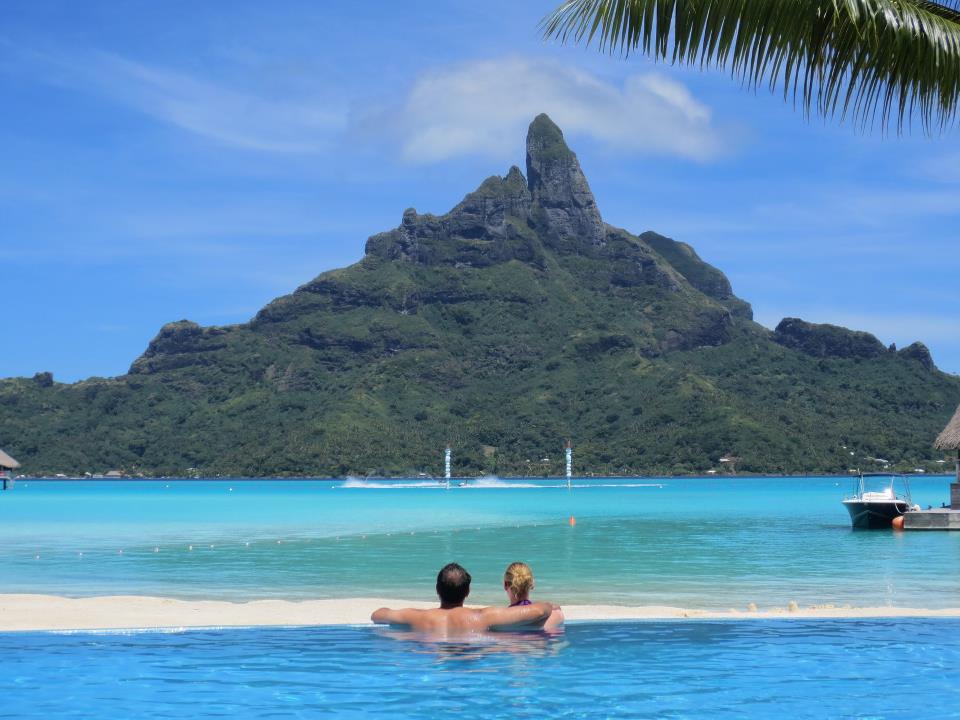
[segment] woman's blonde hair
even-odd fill
[[[513,562],[506,570],[504,574],[504,584],[509,586],[519,599],[526,599],[529,593],[534,588],[534,578],[531,568],[526,564],[522,562]]]

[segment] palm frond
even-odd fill
[[[545,36],[588,45],[595,43],[604,51],[626,55],[638,51],[663,61],[727,69],[749,87],[781,88],[786,99],[792,97],[807,112],[849,119],[862,127],[895,125],[899,132],[918,117],[926,131],[941,130],[955,122],[960,102],[960,0],[933,2],[926,0],[568,0],[541,21]]]

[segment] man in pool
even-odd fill
[[[548,602],[538,602],[523,606],[505,607],[465,608],[463,604],[470,592],[471,575],[457,563],[450,563],[441,569],[437,577],[436,590],[441,607],[429,609],[396,609],[382,608],[375,611],[371,617],[373,623],[408,626],[415,631],[444,636],[500,630],[513,630],[521,628],[540,628],[558,606]]]

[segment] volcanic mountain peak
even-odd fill
[[[534,205],[543,211],[542,218],[547,230],[561,241],[579,240],[596,246],[603,244],[605,232],[604,225],[592,193],[575,154],[569,149],[558,126],[545,114],[539,114],[528,128],[526,164],[529,188]]]

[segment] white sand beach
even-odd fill
[[[158,628],[367,624],[372,611],[380,607],[434,607],[434,603],[401,599],[373,598],[326,599],[300,601],[266,600],[238,603],[215,600],[186,600],[141,596],[116,596],[81,598],[26,594],[0,594],[0,631],[141,629]],[[960,617],[960,608],[936,609],[886,607],[842,607],[830,605],[802,607],[790,602],[787,606],[709,611],[660,606],[569,605],[563,607],[567,621],[720,619],[742,620],[756,619],[919,617]]]

